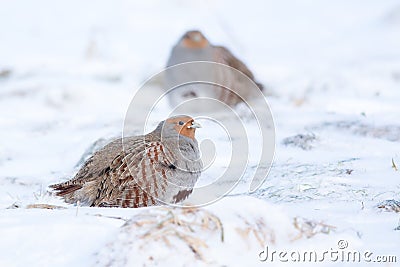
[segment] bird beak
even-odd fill
[[[186,127],[189,128],[202,128],[202,126],[198,123],[194,121],[193,120],[192,125]]]

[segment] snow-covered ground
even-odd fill
[[[397,266],[400,261],[398,246],[400,241],[399,213],[377,208],[382,201],[400,198],[400,1],[345,1],[244,1],[234,4],[227,0],[213,1],[59,1],[41,0],[37,1],[0,1],[0,266],[193,266],[209,264],[219,266],[273,266],[282,264],[277,255],[283,251],[317,251],[320,259],[324,252],[345,251],[373,252],[369,257],[373,262],[378,255],[397,256],[397,263],[369,262],[371,266]],[[187,210],[167,208],[117,209],[79,207],[68,205],[47,193],[47,186],[72,177],[83,154],[99,138],[107,139],[122,134],[125,113],[136,90],[151,76],[163,70],[171,48],[185,30],[199,28],[214,43],[224,45],[246,62],[271,95],[267,97],[274,117],[276,132],[276,147],[274,164],[266,181],[255,193],[247,194],[247,186],[240,186],[223,199],[198,210]],[[259,261],[264,247],[277,251],[274,260]],[[169,107],[165,105],[155,110],[154,123],[170,112]],[[327,253],[320,266],[342,266],[341,258],[334,262]],[[57,205],[65,208],[47,210],[33,204]],[[216,170],[223,170],[223,160],[215,160]]]

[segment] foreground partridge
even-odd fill
[[[190,98],[203,97],[209,97],[213,99],[217,99],[231,106],[233,106],[242,100],[240,98],[246,99],[250,97],[251,91],[247,83],[243,82],[243,78],[238,74],[230,69],[233,68],[244,74],[256,84],[254,87],[259,90],[263,91],[263,85],[255,81],[254,75],[244,63],[236,57],[225,47],[212,45],[200,31],[194,30],[185,33],[173,48],[166,66],[169,67],[182,63],[200,61],[204,61],[220,63],[229,66],[224,68],[220,65],[210,70],[210,66],[206,66],[204,70],[199,63],[197,69],[187,69],[178,73],[172,69],[171,71],[166,70],[166,89],[170,89],[180,83],[184,83],[188,80],[196,81],[205,76],[209,75],[212,80],[222,84],[233,91],[234,93],[219,86],[209,87],[196,85],[192,86],[188,85],[172,91],[169,95],[171,104],[175,106]],[[209,73],[204,75],[207,71]]]
[[[202,166],[198,144],[195,138],[195,130],[201,126],[189,116],[175,116],[161,122],[155,130],[145,135],[114,140],[95,153],[85,163],[73,179],[66,182],[49,186],[55,191],[57,195],[63,197],[67,203],[75,203],[79,202],[83,205],[109,207],[142,207],[167,203],[174,204],[182,201],[190,195],[195,184],[201,173]]]

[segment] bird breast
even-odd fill
[[[197,141],[192,139],[185,136],[180,135],[178,139],[174,138],[165,142],[168,149],[171,151],[175,158],[173,161],[178,169],[184,172],[193,173],[197,173],[201,172],[203,166],[200,157],[200,152]]]

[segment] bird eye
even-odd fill
[[[183,121],[179,121],[178,124],[180,125],[184,125],[184,122]]]

